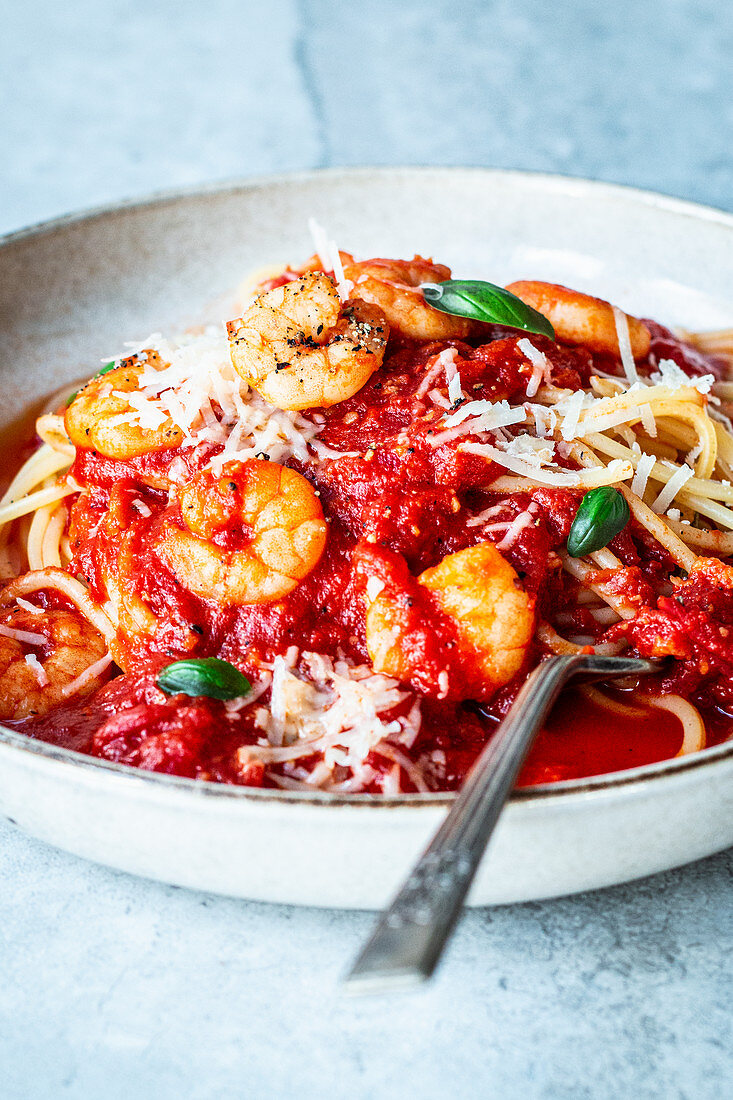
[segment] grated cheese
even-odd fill
[[[0,625],[0,635],[7,637],[14,640],[25,644],[38,646],[47,645],[49,640],[45,635],[15,628],[4,625]]]
[[[685,463],[692,467],[697,458],[699,457],[703,449],[703,442],[701,438],[696,445],[688,452],[685,458]]]
[[[450,410],[452,403],[449,398],[445,397],[437,388],[432,388],[427,395],[433,403],[444,410]]]
[[[419,399],[425,396],[445,369],[445,359],[444,357],[452,353],[452,359],[457,353],[455,348],[447,349],[436,356],[426,364],[426,372],[420,384],[415,392],[415,397]]]
[[[563,439],[567,442],[575,439],[581,412],[584,407],[587,396],[583,390],[578,390],[568,397],[556,403],[556,410],[563,414],[560,430]]]
[[[639,383],[639,377],[634,358],[632,352],[627,315],[618,306],[612,306],[621,360],[625,373],[630,383]]]
[[[455,363],[458,354],[456,348],[450,348],[441,352],[438,358],[443,364],[448,388],[448,398],[450,406],[454,406],[463,399],[463,394],[460,375]]]
[[[557,424],[557,416],[554,410],[538,404],[528,404],[524,407],[533,416],[535,423],[535,430],[539,438],[546,438],[554,434]]]
[[[463,394],[460,376],[457,370],[450,379],[448,383],[448,397],[451,406],[454,406],[463,399]]]
[[[542,382],[550,383],[551,379],[551,364],[545,355],[531,344],[527,337],[517,341],[517,347],[532,364],[532,373],[526,389],[527,397],[534,397],[537,393]]]
[[[643,497],[647,485],[648,479],[656,462],[655,456],[643,452],[637,465],[635,474],[630,487],[632,492],[638,496]]]
[[[539,510],[535,503],[531,502],[526,510],[522,511],[512,522],[501,541],[497,543],[497,550],[502,551],[510,549],[515,543],[523,531],[534,524]]]
[[[470,518],[466,522],[466,526],[479,526],[485,523],[489,520],[501,514],[507,508],[503,501],[502,503],[489,507],[481,512]],[[501,526],[508,526],[508,520],[506,524],[501,524]]]
[[[656,438],[657,434],[657,430],[656,421],[649,404],[640,404],[641,423],[645,431],[650,438]]]
[[[633,468],[630,463],[620,459],[614,459],[608,466],[575,471],[556,468],[548,469],[547,465],[550,460],[551,451],[546,447],[544,451],[537,451],[532,455],[531,445],[546,445],[548,441],[538,440],[533,437],[523,436],[521,441],[528,441],[526,450],[510,445],[505,449],[486,443],[462,443],[460,450],[490,459],[510,471],[540,484],[562,487],[592,487],[598,484],[615,484],[632,476]],[[519,439],[514,439],[511,444],[519,444]]]
[[[329,239],[325,230],[312,216],[307,223],[320,261],[325,272],[333,272],[340,298],[343,302],[348,299],[353,289],[353,284],[345,278],[340,252],[334,240]]]
[[[685,464],[675,471],[668,483],[663,488],[656,499],[651,505],[652,510],[658,514],[665,512],[674,500],[678,492],[683,488],[686,483],[693,475],[693,470]],[[664,465],[672,466],[668,462]]]
[[[704,394],[708,393],[716,380],[714,375],[710,374],[698,377],[690,376],[672,360],[663,359],[658,362],[658,371],[650,375],[653,383],[665,385],[673,390],[686,387],[692,387]]]
[[[335,783],[334,768],[348,768],[353,772],[348,789],[358,790],[373,780],[375,772],[365,763],[369,753],[376,750],[388,756],[397,751],[394,741],[411,746],[417,736],[420,726],[419,699],[415,698],[407,715],[394,718],[387,713],[410,697],[396,679],[373,672],[370,667],[341,658],[334,661],[322,654],[302,653],[300,670],[296,672],[285,657],[277,656],[273,664],[270,706],[259,709],[256,720],[267,737],[263,743],[238,749],[238,759],[244,767],[252,758],[268,763],[293,764],[292,777],[311,786],[329,787]],[[296,772],[295,762],[316,755],[322,756],[315,769]]]
[[[39,687],[43,688],[47,686],[49,682],[49,677],[35,654],[26,654],[25,661],[33,671],[36,677]]]
[[[21,597],[16,597],[16,603],[20,609],[24,610],[34,615],[42,615],[45,613],[45,609]]]
[[[505,400],[494,402],[486,400],[468,401],[454,413],[442,419],[447,430],[430,437],[431,444],[435,446],[467,434],[478,434],[499,428],[521,423],[526,420],[526,410],[522,407],[513,407]]]
[[[112,662],[112,656],[108,653],[90,666],[73,681],[62,688],[61,693],[62,697],[68,697],[75,694],[102,673]]]
[[[114,418],[114,422],[135,424],[146,430],[156,430],[169,419],[184,433],[182,447],[219,446],[223,449],[210,460],[209,465],[218,475],[225,463],[265,456],[271,461],[283,463],[293,456],[304,462],[314,457],[342,457],[342,453],[328,448],[320,454],[313,444],[322,425],[298,412],[277,409],[249,387],[232,366],[225,330],[213,326],[196,335],[185,335],[176,340],[168,340],[156,333],[144,342],[144,348],[155,351],[166,365],[159,370],[145,362],[139,380],[139,390],[121,394],[133,410]]]

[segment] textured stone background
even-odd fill
[[[86,0],[57,4],[44,0],[5,1],[0,42],[0,150],[0,229],[9,229],[72,209],[168,187],[241,175],[317,166],[396,163],[473,164],[552,171],[639,185],[729,208],[733,205],[733,21],[729,6],[714,0],[618,0],[604,5],[595,0],[365,0],[274,0],[262,5],[246,0]]]
[[[0,1094],[3,1098],[252,1097],[552,1097],[717,1098],[730,1093],[733,918],[729,901],[733,858],[726,854],[640,883],[577,898],[469,913],[433,986],[392,1000],[346,1001],[337,990],[337,978],[371,924],[371,916],[242,904],[138,881],[52,850],[3,824],[0,830]],[[0,40],[0,229],[9,230],[67,211],[160,189],[241,175],[338,164],[465,163],[555,171],[639,185],[733,209],[733,17],[718,0],[620,0],[603,6],[592,0],[346,2],[273,0],[265,5],[232,0],[55,4],[28,0],[4,4]]]

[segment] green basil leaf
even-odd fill
[[[113,360],[102,367],[93,377],[95,378],[103,375],[114,369],[117,365],[117,360]],[[65,403],[65,407],[68,408],[78,395],[79,391],[78,389],[69,396]]]
[[[162,670],[156,680],[157,686],[168,695],[183,694],[195,697],[204,696],[221,700],[227,700],[245,695],[250,691],[250,683],[235,666],[225,660],[210,657],[182,660],[171,663]]]
[[[497,324],[547,336],[555,340],[554,328],[546,317],[503,288],[488,282],[475,280],[448,280],[441,283],[426,283],[421,286],[425,300],[435,309],[450,314],[489,323]]]
[[[628,523],[630,516],[629,506],[623,495],[615,487],[603,486],[592,490],[584,495],[571,528],[567,543],[568,553],[574,557],[581,557],[605,547]]]

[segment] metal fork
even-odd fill
[[[468,775],[456,801],[431,842],[381,918],[344,981],[349,992],[381,992],[415,985],[431,977],[458,919],[465,898],[502,809],[537,732],[557,698],[563,685],[574,676],[599,679],[641,675],[659,671],[661,662],[586,654],[552,657],[538,666],[529,676],[513,704]]]

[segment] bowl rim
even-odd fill
[[[648,189],[580,177],[538,171],[470,166],[391,165],[370,167],[366,165],[315,169],[241,177],[150,192],[146,195],[84,208],[0,235],[0,251],[106,217],[161,208],[189,199],[261,191],[270,188],[308,184],[368,181],[376,176],[382,179],[470,176],[532,184],[540,190],[562,192],[582,198],[591,193],[603,199],[620,200],[699,221],[711,222],[733,232],[733,213]],[[153,791],[175,791],[192,796],[270,804],[383,808],[449,807],[457,794],[449,792],[412,793],[383,795],[247,787],[152,772],[105,760],[40,740],[0,724],[0,746],[57,765],[71,766],[77,774],[115,776]],[[646,787],[651,782],[705,768],[712,768],[733,757],[733,740],[688,755],[600,775],[515,789],[510,798],[511,803],[527,804],[592,795],[632,787]]]
[[[180,200],[224,194],[261,190],[270,187],[317,183],[322,180],[330,182],[366,180],[375,176],[382,178],[412,176],[425,178],[431,175],[447,177],[465,175],[534,183],[540,188],[581,195],[591,191],[603,197],[645,205],[696,220],[710,221],[733,230],[733,211],[645,188],[579,176],[573,176],[528,169],[491,168],[478,165],[412,165],[354,166],[319,168],[231,177],[211,182],[156,189],[145,194],[107,203],[95,204],[0,234],[0,250],[6,246],[55,232],[77,224],[121,213],[133,213],[153,207],[171,205]]]
[[[459,792],[417,792],[394,795],[320,791],[290,790],[278,788],[259,788],[202,780],[150,771],[106,760],[40,740],[0,724],[0,753],[5,749],[47,762],[55,769],[57,765],[71,767],[79,778],[110,777],[165,796],[165,792],[191,797],[265,804],[275,803],[316,807],[349,806],[355,808],[448,808]],[[620,792],[627,788],[643,789],[666,778],[672,778],[704,768],[715,770],[726,761],[733,761],[733,740],[694,753],[628,769],[600,775],[517,788],[511,794],[509,802],[528,805],[573,800]]]

